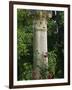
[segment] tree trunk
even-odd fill
[[[47,48],[47,24],[46,15],[45,17],[41,11],[39,19],[38,17],[35,17],[34,21],[33,19],[33,36],[34,34],[33,39],[33,79],[41,79],[43,78],[42,74],[43,76],[44,74],[43,70],[47,68],[48,68],[48,55],[47,51],[48,53]],[[48,70],[47,71],[46,69],[45,74],[48,74]],[[44,77],[44,78],[45,80],[47,75]]]

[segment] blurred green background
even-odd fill
[[[17,80],[32,80],[32,76],[33,62],[33,33],[32,24],[33,26],[32,20],[33,22],[32,18],[32,14],[31,16],[30,12],[32,13],[36,10],[31,10],[17,9],[17,73],[18,71],[17,76]],[[47,27],[48,27],[47,35],[48,39],[48,70],[49,72],[53,72],[54,76],[53,78],[64,78],[64,12],[62,11],[56,11],[57,15],[52,18],[48,19]],[[45,71],[41,73],[43,73],[43,75],[45,75]],[[53,10],[52,12],[54,12]]]

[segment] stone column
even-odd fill
[[[47,13],[43,11],[38,11],[37,13],[36,11],[33,21],[33,79],[42,79],[42,77],[41,72],[43,71],[41,71],[43,67],[44,70],[44,68],[48,68],[48,57],[47,42]],[[48,74],[48,71],[44,72],[47,74]]]

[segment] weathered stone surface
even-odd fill
[[[46,16],[47,18],[47,13],[43,12],[37,12],[37,13],[39,17],[39,19],[36,15],[33,21],[33,35],[34,33],[33,38],[33,53],[34,51],[33,60],[33,68],[35,75],[34,77],[33,75],[33,79],[40,79],[41,77],[40,72],[40,68],[44,66],[44,64],[47,68],[48,66],[48,55],[47,51],[48,53],[47,46],[47,21]]]

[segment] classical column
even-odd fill
[[[35,12],[35,14],[33,20],[33,79],[42,79],[43,78],[42,75],[41,73],[43,72],[41,71],[47,68],[48,68],[48,57],[47,42],[47,12],[43,11],[39,11]],[[45,71],[45,74],[48,74],[48,71]],[[47,77],[44,78],[45,80]]]

